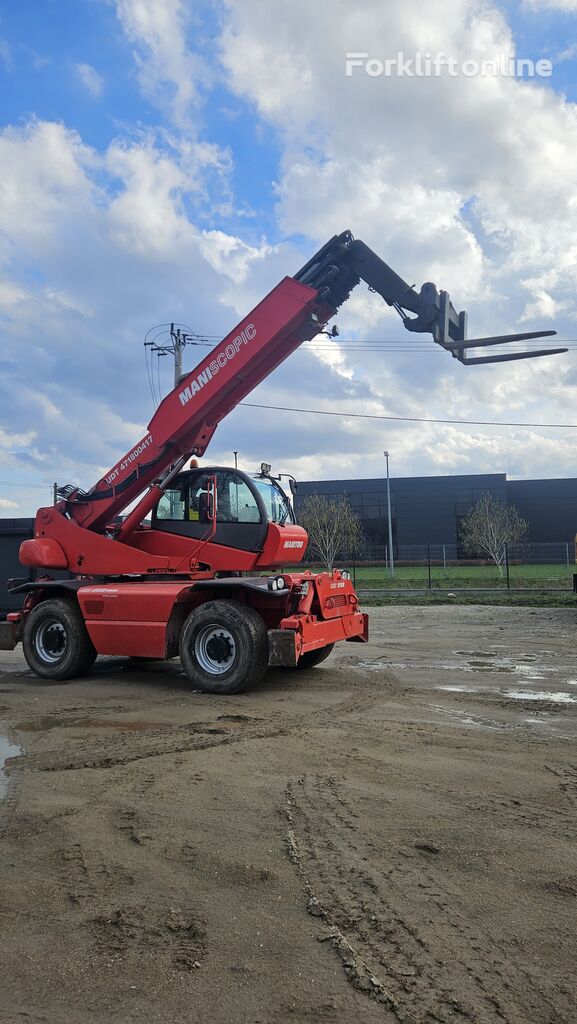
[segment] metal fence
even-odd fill
[[[571,590],[573,586],[573,573],[577,572],[574,543],[566,542],[547,544],[525,544],[517,547],[505,546],[501,566],[488,559],[463,557],[455,544],[429,544],[400,546],[394,551],[393,566],[389,562],[386,547],[382,548],[379,557],[356,559],[352,557],[338,562],[336,566],[348,568],[352,573],[356,588],[361,592],[428,590],[446,591],[475,590]]]

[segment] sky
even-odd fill
[[[361,284],[337,316],[339,339],[320,338],[297,351],[246,399],[275,409],[236,408],[217,429],[204,463],[230,464],[237,449],[240,467],[252,472],[264,461],[301,479],[382,478],[388,449],[392,476],[506,472],[515,479],[577,475],[577,0],[524,0],[499,4],[486,0],[366,0],[355,5],[346,0],[211,0],[0,0],[0,516],[27,516],[49,501],[52,482],[90,487],[142,436],[155,409],[155,394],[171,389],[171,358],[145,360],[145,333],[159,323],[182,322],[204,342],[185,348],[184,369],[191,369],[283,276],[296,272],[327,239],[350,228],[411,284],[432,280],[469,314],[470,336],[553,328],[570,344],[566,355],[517,363],[463,367],[424,335],[408,334],[394,312]],[[452,58],[454,74],[375,74],[378,62],[419,54]],[[473,74],[482,62],[506,59],[549,62],[547,74]],[[365,52],[372,74],[363,63],[346,74],[346,55]],[[437,419],[491,421],[495,426],[417,422]],[[322,410],[337,416],[283,410]]]

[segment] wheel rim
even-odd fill
[[[224,627],[217,624],[209,624],[202,628],[196,636],[194,643],[194,651],[197,662],[204,671],[212,675],[221,675],[230,670],[235,661],[237,652],[235,639],[232,633]]]
[[[54,664],[60,661],[66,652],[68,644],[68,638],[66,630],[61,621],[55,618],[44,621],[37,631],[34,642],[35,649],[38,655],[44,663]]]

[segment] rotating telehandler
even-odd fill
[[[307,533],[296,523],[291,504],[277,481],[265,470],[254,478],[236,469],[214,466],[184,468],[189,459],[203,455],[219,423],[295,349],[321,332],[361,279],[399,313],[408,331],[430,333],[435,342],[464,364],[517,360],[567,351],[556,349],[470,356],[467,351],[556,333],[552,331],[467,340],[466,313],[457,314],[447,294],[428,282],[417,293],[367,246],[347,231],[329,240],[298,273],[281,281],[161,402],[144,435],[88,492],[71,485],[59,489],[57,505],[37,511],[33,537],[20,544],[20,563],[41,573],[34,581],[10,580],[10,591],[24,595],[22,611],[10,613],[0,629],[0,648],[12,649],[21,641],[28,665],[40,677],[63,680],[86,673],[98,654],[157,659],[179,657],[194,688],[216,694],[238,693],[258,683],[270,665],[309,668],[323,661],[338,641],[362,642],[368,639],[368,624],[347,572],[314,573],[297,569],[306,551]],[[69,579],[50,577],[53,570],[68,571]],[[136,500],[136,504],[123,520],[119,516]]]

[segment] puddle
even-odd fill
[[[438,691],[459,693],[476,694],[481,693],[489,695],[491,694],[515,700],[526,700],[568,704],[577,703],[577,696],[568,692],[558,691],[542,691],[530,689],[511,689],[503,690],[499,688],[450,685],[439,685],[434,688]],[[529,677],[520,681],[530,686],[535,677]]]
[[[549,666],[538,662],[536,654],[526,654],[510,656],[495,652],[455,650],[451,653],[457,656],[468,659],[462,662],[451,662],[443,664],[442,668],[448,671],[456,671],[478,673],[521,675],[529,682],[542,680],[546,678],[546,674],[554,673],[558,671],[557,667]]]
[[[405,670],[409,668],[408,663],[395,662],[391,662],[385,659],[379,659],[369,662],[360,661],[357,667],[365,669],[369,671],[380,671],[392,669]]]
[[[511,699],[535,701],[545,701],[553,703],[561,703],[566,704],[573,703],[577,703],[577,697],[566,692],[551,692],[528,690],[508,690],[504,692],[504,696]]]
[[[486,651],[480,650],[481,651],[469,650],[454,650],[453,653],[458,656],[464,656],[470,658],[484,659],[497,657],[498,656],[490,651]]]
[[[22,732],[45,732],[57,728],[106,729],[122,731],[141,731],[166,728],[169,723],[163,722],[128,721],[87,717],[81,718],[61,718],[47,716],[17,723],[15,729]]]
[[[494,731],[503,728],[498,723],[473,717],[465,711],[454,709],[448,709],[442,706],[432,704],[428,706],[438,714],[456,722],[461,725],[465,725],[476,728]]]
[[[9,773],[8,768],[9,762],[19,756],[21,752],[20,747],[9,740],[7,736],[0,734],[0,802],[5,797],[8,785],[8,777]]]

